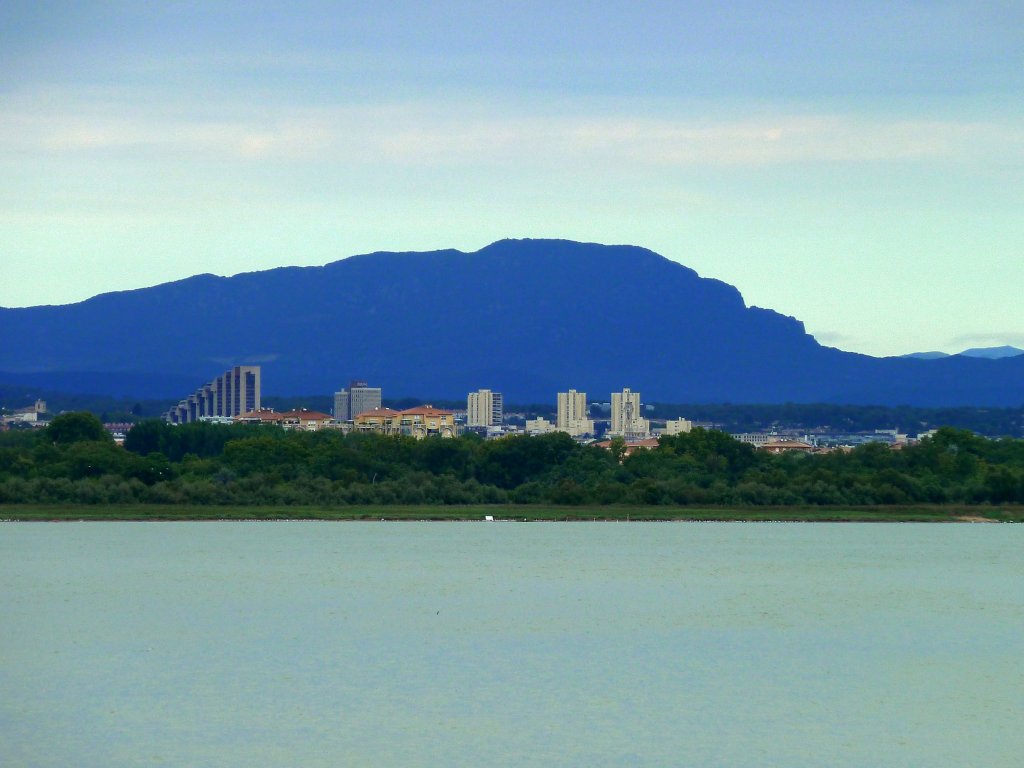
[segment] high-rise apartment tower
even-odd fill
[[[610,434],[628,439],[643,439],[649,436],[649,420],[642,418],[641,411],[640,393],[633,392],[626,387],[622,392],[611,393],[611,425]]]
[[[476,427],[498,426],[502,424],[503,418],[503,397],[501,393],[492,391],[488,389],[482,389],[468,394],[467,403],[467,426]]]
[[[334,394],[334,419],[348,421],[358,415],[381,407],[382,399],[382,391],[380,387],[369,387],[366,381],[352,380],[348,389],[342,389]]]
[[[594,423],[589,417],[589,411],[586,399],[586,394],[571,389],[567,392],[560,392],[557,396],[557,412],[556,427],[558,431],[566,432],[572,436],[576,436],[594,433]]]

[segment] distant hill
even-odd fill
[[[959,356],[986,359],[1000,359],[1018,356],[1024,354],[1024,350],[1012,346],[1004,345],[995,347],[979,348],[971,348],[955,354]],[[932,360],[954,356],[947,353],[938,351],[910,353],[901,357],[907,358]]]
[[[1011,346],[1006,345],[997,347],[981,348],[973,348],[962,351],[959,355],[970,357],[992,359],[999,359],[1018,356],[1024,354],[1024,350]]]
[[[1020,405],[1024,398],[1024,357],[990,360],[957,356],[933,360],[870,357],[821,346],[797,320],[770,310],[746,306],[738,290],[640,247],[599,245],[555,240],[504,240],[474,252],[377,253],[352,257],[320,267],[288,267],[225,278],[207,274],[143,289],[101,295],[77,304],[0,310],[0,338],[18,341],[0,345],[0,382],[155,398],[182,396],[234,363],[261,363],[266,393],[332,392],[356,377],[381,385],[386,397],[462,398],[468,390],[485,387],[503,391],[510,402],[547,402],[569,387],[588,392],[592,399],[606,399],[611,391],[630,386],[650,402],[810,402],[943,405]]]

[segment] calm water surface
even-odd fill
[[[908,766],[1021,766],[1024,753],[1024,526],[988,525],[353,523],[0,523],[0,764],[7,766],[595,766]]]

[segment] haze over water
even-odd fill
[[[0,525],[0,691],[0,762],[14,766],[405,766],[469,765],[719,766],[1017,766],[1024,748],[1018,717],[1024,709],[1022,527],[997,525],[305,523],[91,523]]]

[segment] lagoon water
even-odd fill
[[[1024,754],[1024,527],[1007,525],[572,523],[253,523],[162,523],[0,524],[0,764],[7,766],[245,766],[743,766],[1018,767]]]

